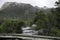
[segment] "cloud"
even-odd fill
[[[44,6],[50,7],[54,7],[55,3],[55,1],[58,1],[56,0],[3,0],[2,3],[3,4],[5,2],[14,2],[23,3],[27,3],[32,5],[35,6],[43,7]]]

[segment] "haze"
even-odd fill
[[[24,3],[30,4],[34,6],[43,7],[45,6],[50,8],[55,7],[54,4],[55,6],[55,2],[58,0],[0,0],[0,7],[6,2],[13,2]]]

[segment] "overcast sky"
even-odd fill
[[[14,2],[23,3],[27,3],[32,5],[35,6],[43,7],[44,6],[50,7],[54,7],[55,3],[57,0],[0,0],[0,8],[2,5],[3,4],[6,2]]]

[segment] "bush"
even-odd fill
[[[22,21],[14,20],[4,20],[4,21],[0,26],[0,33],[22,33],[22,31],[21,27],[25,25],[26,24]]]

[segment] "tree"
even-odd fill
[[[32,23],[37,25],[36,30],[43,29],[44,31],[43,30],[45,36],[46,35],[51,35],[52,30],[55,26],[56,24],[55,20],[56,22],[56,17],[55,19],[56,15],[54,14],[55,12],[54,8],[53,8],[48,10],[50,10],[50,12],[46,12],[46,10],[44,13],[44,10],[39,11],[41,12],[36,13],[36,15],[33,21],[34,22]],[[45,13],[46,13],[46,14],[45,15]]]
[[[57,2],[56,3],[58,7],[56,9],[56,19],[57,25],[56,25],[60,30],[60,0]]]
[[[44,28],[45,26],[45,21],[47,20],[46,16],[42,10],[38,13],[36,13],[36,15],[34,19],[33,24],[37,24],[38,27],[35,29],[39,30],[40,28]]]
[[[21,27],[25,25],[23,21],[22,22],[18,20],[4,20],[4,21],[0,26],[0,33],[22,33],[22,31]]]
[[[54,19],[55,23],[53,29],[50,34],[54,36],[60,36],[60,0],[57,1],[59,2],[56,2],[57,7],[53,9],[56,11],[52,11],[52,13],[54,16],[55,21]]]
[[[18,22],[20,21],[17,22],[16,33],[22,33],[22,31],[21,27],[25,25],[25,23],[23,22]]]
[[[56,25],[56,17],[55,10],[56,9],[52,8],[50,9],[50,13],[47,13],[48,19],[48,26],[47,24],[48,28],[47,27],[48,30],[47,35],[51,35],[51,33],[53,29]]]

